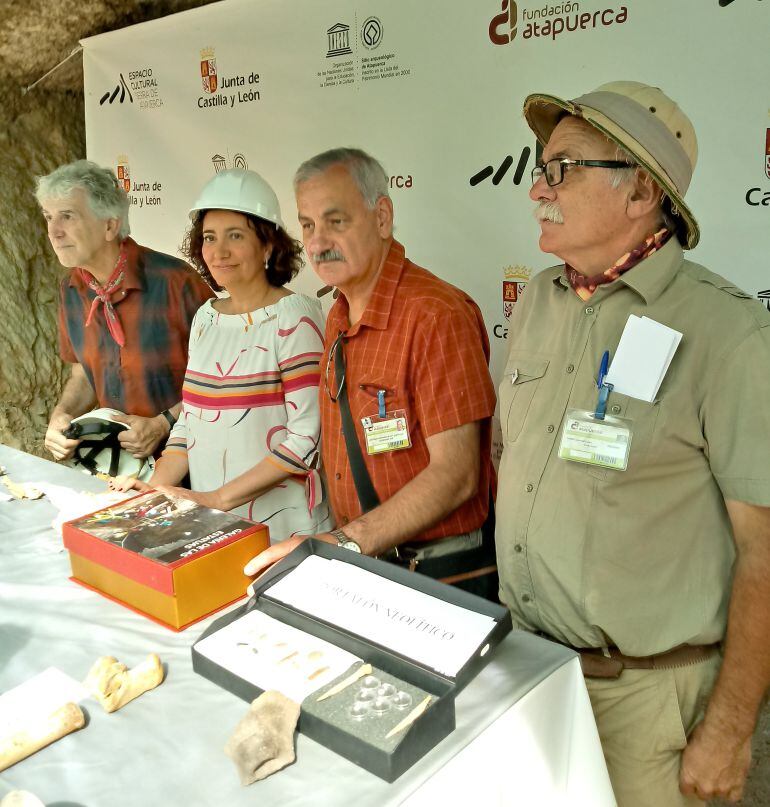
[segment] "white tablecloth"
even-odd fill
[[[246,709],[246,704],[192,672],[190,647],[211,620],[204,621],[181,633],[174,633],[70,581],[68,558],[50,524],[57,511],[47,500],[0,502],[0,693],[52,665],[80,681],[99,655],[114,655],[130,667],[156,651],[168,669],[165,683],[111,716],[92,700],[83,701],[88,725],[0,774],[0,797],[15,789],[31,790],[50,807],[169,807],[329,805],[432,805],[575,805],[593,807],[615,805],[577,658],[570,651],[527,634],[514,631],[497,649],[489,664],[456,699],[457,729],[393,784],[388,784],[300,734],[297,739],[297,763],[262,782],[243,789],[222,748]],[[103,490],[105,484],[69,469],[0,445],[0,462],[16,482],[43,480],[79,489]]]

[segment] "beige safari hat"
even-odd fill
[[[680,108],[658,88],[632,81],[619,81],[605,84],[593,91],[572,100],[565,100],[548,94],[531,94],[524,101],[524,117],[541,144],[545,145],[564,112],[584,119],[612,141],[626,150],[654,178],[670,199],[673,214],[681,225],[677,234],[686,248],[695,248],[700,236],[698,224],[684,200],[697,159],[697,139],[691,122]]]

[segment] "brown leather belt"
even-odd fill
[[[569,648],[579,654],[584,677],[617,679],[624,669],[637,669],[656,670],[683,667],[707,660],[720,652],[721,642],[705,645],[692,645],[682,644],[666,652],[643,657],[628,656],[620,652],[617,647],[599,648],[577,648],[560,641],[541,631],[537,631],[538,635]]]
[[[573,648],[580,656],[582,670],[585,677],[594,678],[617,678],[626,669],[661,670],[688,666],[708,659],[719,653],[720,643],[706,645],[681,645],[666,652],[644,657],[626,656],[615,647],[605,648]]]

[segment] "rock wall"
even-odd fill
[[[49,172],[59,165],[85,156],[85,136],[82,92],[34,90],[24,95],[14,86],[0,92],[0,283],[0,442],[45,457],[42,443],[50,410],[58,399],[67,371],[58,357],[56,322],[59,282],[63,274],[47,239],[45,225],[33,194],[35,176]]]

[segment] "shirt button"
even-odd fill
[[[547,427],[547,431],[548,433],[552,433],[554,430],[554,426],[552,425],[548,425]]]
[[[335,475],[335,479],[339,480],[341,479],[341,475],[340,473],[336,473]]]
[[[534,488],[534,486],[532,483],[528,483],[526,486],[526,492],[532,492]]]
[[[523,550],[523,548],[521,544],[516,544],[514,547],[514,551],[517,553],[521,553]]]
[[[594,313],[594,308],[589,306],[585,308],[585,313],[588,315],[590,315]]]
[[[616,404],[611,407],[611,412],[615,413],[616,414],[620,412],[621,410],[621,406]]]
[[[566,371],[569,375],[570,374],[573,372],[574,372],[574,366],[573,364],[569,364],[566,369]]]
[[[342,524],[348,524],[349,520],[347,517],[344,516],[341,518]]]
[[[531,598],[530,597],[528,594],[524,594],[523,596],[522,594],[522,601],[525,603],[529,603]]]

